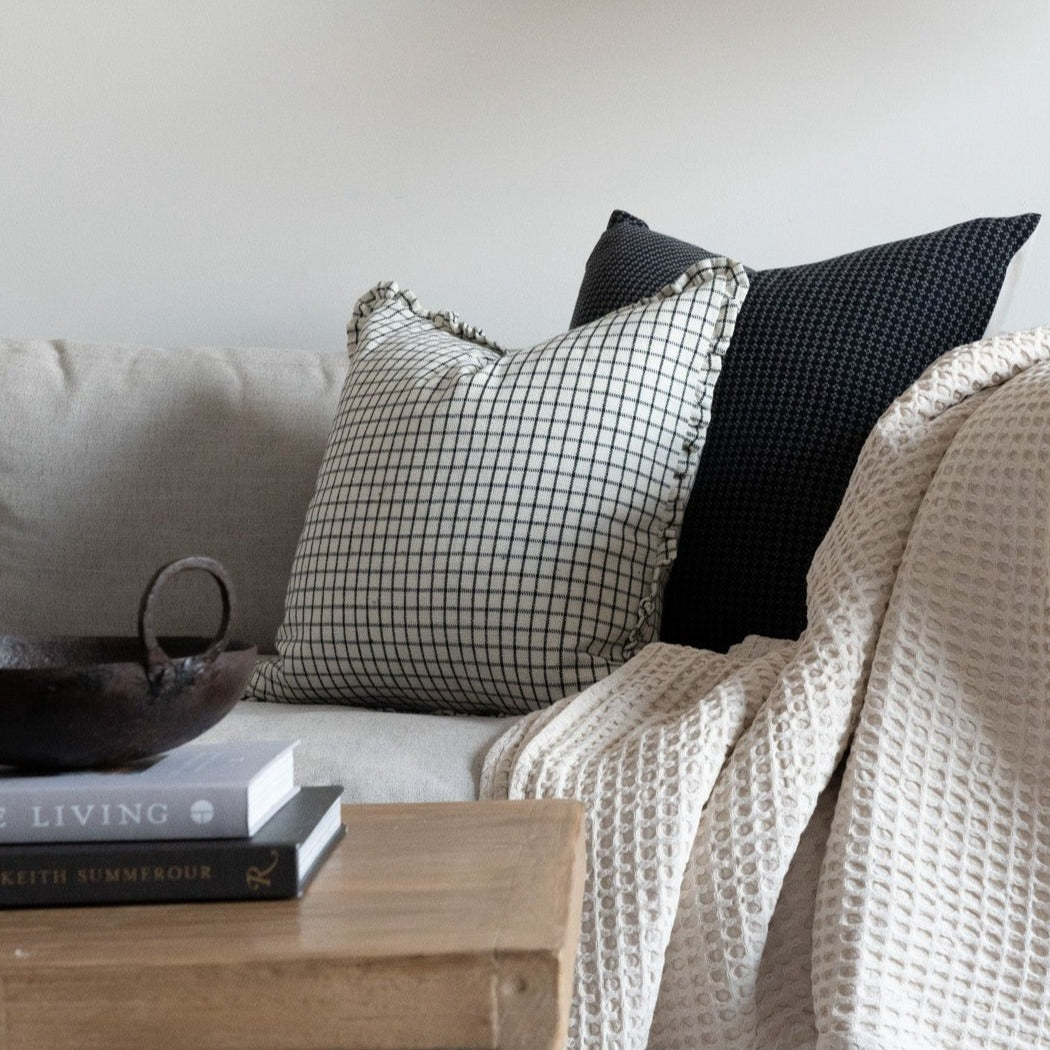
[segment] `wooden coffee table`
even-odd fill
[[[567,801],[526,801],[343,807],[347,835],[300,901],[135,906],[0,911],[0,1047],[11,1050],[70,1047],[79,1050],[242,1050],[333,1048],[554,1048],[564,1043],[579,925],[584,869],[581,806]]]

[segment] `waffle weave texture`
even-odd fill
[[[795,643],[750,638],[723,654],[654,643],[604,681],[515,726],[489,752],[481,785],[486,797],[576,797],[588,806],[588,879],[570,1032],[572,1048],[818,1050],[1027,1050],[1050,1046],[1050,724],[1050,476],[1050,328],[966,345],[942,357],[886,411],[868,439],[840,510],[817,554],[809,577],[808,628]]]

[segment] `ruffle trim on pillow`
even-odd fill
[[[742,263],[723,256],[715,256],[694,263],[675,280],[646,299],[621,309],[632,310],[642,303],[652,303],[678,295],[691,286],[699,286],[710,282],[724,285],[721,291],[725,298],[720,336],[710,345],[709,355],[719,366],[706,373],[702,385],[692,392],[695,412],[686,420],[679,461],[673,472],[677,485],[674,492],[663,501],[660,517],[662,542],[654,563],[649,591],[639,604],[637,620],[625,643],[624,658],[631,659],[655,634],[647,630],[650,624],[655,624],[657,611],[661,607],[666,575],[675,559],[686,504],[689,498],[710,423],[713,394],[739,311],[750,286],[748,274]]]
[[[507,350],[487,336],[481,328],[462,321],[457,313],[451,310],[429,311],[422,307],[414,293],[400,287],[396,281],[384,281],[379,283],[357,300],[347,327],[348,351],[352,355],[357,344],[360,324],[374,312],[386,304],[397,301],[402,302],[413,315],[457,337],[502,354]]]

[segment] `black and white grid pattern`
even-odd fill
[[[660,636],[667,641],[722,651],[751,633],[790,639],[805,628],[806,574],[816,549],[835,516],[865,438],[884,410],[942,353],[983,336],[1011,259],[1034,230],[1040,216],[1030,214],[1007,218],[983,218],[811,264],[754,272],[714,398],[712,420],[682,525],[678,556],[667,583]],[[580,325],[652,292],[693,262],[712,254],[703,248],[654,231],[636,217],[616,211],[589,259],[572,321]]]
[[[450,314],[429,314],[393,283],[380,284],[357,303],[349,328],[350,363],[342,398],[293,564],[276,659],[260,666],[252,683],[252,694],[265,700],[341,703],[427,712],[521,713],[538,708],[595,682],[656,636],[663,587],[709,418],[713,390],[748,278],[740,265],[718,258],[699,263],[650,299],[531,348],[505,352]]]

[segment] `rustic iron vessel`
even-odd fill
[[[148,584],[138,612],[139,637],[59,637],[39,639],[0,635],[0,765],[51,771],[114,766],[151,756],[193,739],[225,716],[243,693],[255,663],[256,647],[230,640],[230,627],[236,607],[233,584],[222,565],[209,557],[187,557],[161,567]],[[216,638],[181,637],[158,639],[154,628],[156,603],[163,587],[178,573],[200,569],[216,579],[222,595],[222,621]]]

